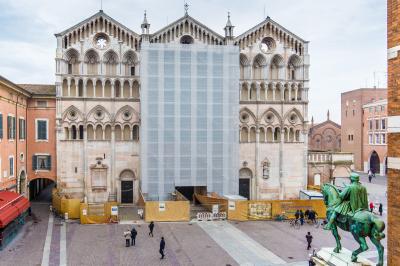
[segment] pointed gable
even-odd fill
[[[277,40],[284,41],[287,46],[290,47],[298,53],[301,54],[303,50],[304,46],[308,42],[288,30],[273,20],[269,16],[266,19],[252,28],[241,34],[234,39],[236,45],[239,45],[241,49],[243,49],[248,46],[252,44],[265,37],[272,37]]]
[[[185,35],[190,35],[195,39],[202,42],[212,44],[224,44],[224,37],[198,21],[189,15],[186,15],[181,18],[173,22],[161,29],[157,31],[151,35],[151,42],[161,43],[165,43],[173,41]]]

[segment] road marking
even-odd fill
[[[48,226],[47,231],[44,248],[43,249],[42,261],[41,265],[44,266],[48,266],[49,264],[49,259],[51,242],[52,238],[53,226],[53,222],[54,218],[52,213],[50,213],[49,216]]]
[[[226,221],[222,221],[220,222],[198,222],[197,224],[220,246],[240,265],[263,265],[286,264],[286,262],[272,252],[261,245],[250,237],[248,235]]]
[[[66,224],[67,223],[63,222],[61,227],[60,230],[60,266],[66,266],[67,264],[67,256],[66,239]]]

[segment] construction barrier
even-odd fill
[[[106,202],[108,203],[100,204],[93,204],[81,203],[80,206],[80,218],[81,224],[99,224],[104,223],[117,222],[117,216],[113,215],[111,211],[113,207],[118,206],[118,202]]]
[[[294,217],[296,210],[301,210],[304,212],[307,210],[314,210],[317,214],[319,218],[326,218],[326,208],[323,200],[270,200],[272,201],[264,200],[249,200],[251,201],[243,200],[228,200],[228,219],[231,220],[243,221],[252,220],[269,220],[273,219],[279,215],[285,215],[289,219],[295,218]]]
[[[79,219],[80,217],[80,208],[81,200],[79,199],[68,199],[59,195],[57,189],[53,189],[52,194],[52,203],[53,209],[61,215],[64,216],[66,212],[67,214],[68,212],[68,218],[71,219]]]
[[[195,199],[199,201],[203,207],[205,207],[208,211],[213,212],[213,207],[218,204],[218,211],[216,212],[227,212],[228,200],[224,198],[219,196],[215,193],[211,193],[210,195],[203,195],[195,193],[194,195]]]
[[[181,200],[179,201],[145,201],[145,209],[144,214],[146,222],[155,221],[163,222],[170,221],[190,221],[190,202],[186,200],[186,201]]]

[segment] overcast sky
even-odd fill
[[[309,120],[312,115],[317,123],[326,119],[326,113],[329,108],[333,120],[340,122],[340,93],[345,91],[367,86],[375,86],[386,87],[386,1],[378,0],[338,0],[334,1],[322,0],[254,0],[250,1],[236,0],[193,0],[188,2],[190,15],[222,35],[226,20],[227,12],[231,11],[231,21],[235,26],[234,35],[238,35],[262,21],[265,14],[280,24],[304,39],[310,41],[309,52],[311,61],[310,76],[311,85],[309,93],[310,106],[309,111]],[[101,0],[0,0],[0,74],[16,83],[54,83],[55,77],[54,61],[56,42],[54,34],[62,31],[91,16],[99,10]],[[151,33],[184,15],[184,0],[103,0],[103,10],[107,14],[136,32],[140,33],[140,27],[143,17],[143,11],[147,10]]]

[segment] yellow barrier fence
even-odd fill
[[[212,212],[213,205],[218,205],[219,207],[219,212],[225,212],[227,211],[228,201],[227,199],[221,197],[216,194],[210,195],[203,195],[195,193],[194,195],[197,200],[209,211]]]
[[[81,224],[94,224],[109,223],[117,220],[116,216],[112,216],[111,213],[111,208],[114,206],[118,206],[118,202],[106,202],[108,203],[100,204],[96,204],[96,206],[91,207],[89,204],[83,203],[80,204],[80,218]]]
[[[65,213],[68,213],[68,218],[71,219],[79,219],[80,217],[79,213],[81,200],[79,199],[68,199],[64,197],[63,197],[59,194],[57,189],[53,189],[52,194],[52,205],[55,210],[61,215],[65,216]]]
[[[326,208],[323,200],[270,200],[272,201],[264,200],[249,200],[251,201],[243,200],[229,200],[228,205],[228,219],[231,220],[243,221],[252,220],[267,220],[274,219],[276,216],[284,214],[290,219],[293,219],[295,214],[296,210],[303,210],[304,213],[307,210],[314,210],[317,214],[319,218],[326,218]]]
[[[162,222],[171,221],[189,221],[190,217],[190,204],[188,200],[184,201],[145,201],[145,222],[156,221]]]

